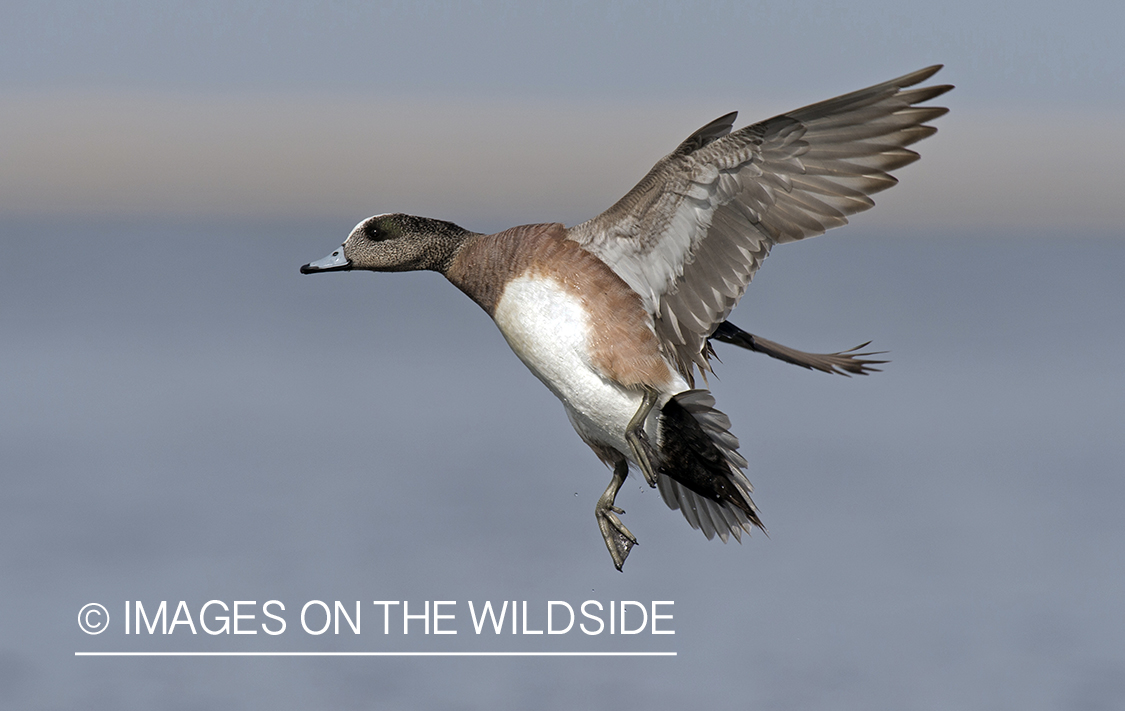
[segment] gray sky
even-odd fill
[[[529,221],[586,219],[609,205],[692,130],[723,112],[739,109],[743,124],[938,62],[947,67],[935,80],[957,84],[956,92],[940,99],[954,111],[938,122],[941,134],[921,145],[925,168],[903,171],[904,187],[882,198],[871,224],[956,226],[983,225],[1112,228],[1125,220],[1125,201],[1117,200],[1116,169],[1124,161],[1125,53],[1114,35],[1125,14],[1116,4],[934,3],[787,3],[784,10],[755,3],[499,3],[123,3],[9,3],[0,30],[0,209],[11,215],[334,216],[349,224],[375,212],[402,211],[439,216],[482,229]]]

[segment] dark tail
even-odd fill
[[[749,532],[751,524],[765,530],[750,495],[752,486],[741,470],[747,462],[737,451],[738,441],[729,431],[730,422],[726,416],[713,408],[714,400],[707,390],[691,390],[677,394],[662,407],[659,420],[660,462],[658,466],[658,485],[665,501],[672,509],[680,509],[693,527],[702,529],[709,539],[717,533],[725,542],[731,533],[739,540],[743,531]]]

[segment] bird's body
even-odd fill
[[[640,360],[653,362],[620,369],[611,359],[615,357],[591,346],[600,325],[596,315],[587,311],[581,297],[570,291],[563,281],[539,275],[517,277],[508,286],[495,314],[496,324],[516,355],[563,403],[570,421],[584,441],[596,448],[627,451],[624,436],[625,428],[641,404],[641,389],[626,384],[624,377],[638,384],[641,377],[657,386],[677,392],[688,387],[661,359],[655,349],[643,354]]]
[[[636,539],[620,521],[614,499],[632,464],[695,527],[726,540],[760,526],[737,441],[708,391],[694,389],[694,371],[707,372],[711,338],[758,350],[799,365],[831,372],[865,373],[881,361],[865,360],[862,353],[807,354],[747,334],[725,320],[774,244],[818,234],[873,204],[867,195],[895,184],[886,171],[913,161],[919,156],[903,147],[934,132],[922,123],[946,112],[942,108],[913,106],[952,88],[943,86],[903,91],[938,71],[933,67],[889,82],[801,109],[732,133],[733,113],[703,127],[657,165],[635,189],[604,214],[569,229],[560,224],[525,225],[489,235],[470,232],[451,223],[397,214],[377,215],[358,224],[340,250],[301,269],[305,273],[354,269],[381,271],[436,270],[443,274],[491,316],[516,355],[560,399],[576,432],[615,473],[594,512],[615,566],[620,570]]]
[[[687,389],[686,383],[662,355],[651,325],[652,320],[636,294],[602,262],[569,239],[561,224],[521,226],[498,234],[471,236],[447,273],[451,281],[482,306],[494,320],[515,354],[563,402],[570,420],[586,442],[596,448],[625,449],[624,429],[639,407],[643,386],[673,392]],[[481,263],[504,264],[504,273],[489,273],[489,283],[502,280],[505,286],[494,303],[480,292]]]

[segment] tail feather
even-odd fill
[[[742,532],[750,532],[752,524],[765,530],[757,514],[757,509],[750,497],[752,486],[742,471],[748,463],[737,451],[738,439],[729,432],[730,422],[727,416],[714,408],[714,399],[708,390],[690,390],[675,395],[662,407],[660,415],[660,464],[658,468],[658,486],[663,499],[670,508],[680,510],[693,528],[700,529],[709,540],[717,534],[725,543],[732,534],[740,541]]]

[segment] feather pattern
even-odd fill
[[[752,486],[742,470],[749,464],[738,451],[739,441],[729,430],[731,423],[728,416],[714,408],[715,400],[708,390],[690,390],[675,395],[677,402],[695,418],[719,450],[729,466],[729,479],[753,515],[749,516],[740,508],[726,501],[714,501],[693,491],[668,475],[661,474],[656,483],[663,499],[671,509],[679,509],[692,527],[701,530],[709,540],[717,534],[725,543],[732,534],[739,542],[743,533],[749,533],[752,525],[762,526],[751,498]]]
[[[568,230],[568,237],[599,257],[639,294],[654,319],[654,328],[664,351],[689,383],[694,383],[694,370],[708,372],[706,340],[729,315],[773,245],[814,236],[847,223],[847,216],[873,207],[871,195],[897,184],[890,172],[917,160],[919,155],[906,147],[937,131],[925,123],[947,113],[943,107],[917,106],[953,88],[946,85],[912,88],[938,72],[940,65],[806,107],[733,131],[734,113],[722,117],[699,129],[660,162],[624,197],[603,214]],[[707,506],[696,506],[693,525],[721,530]],[[665,498],[683,505],[686,495],[671,488]]]

